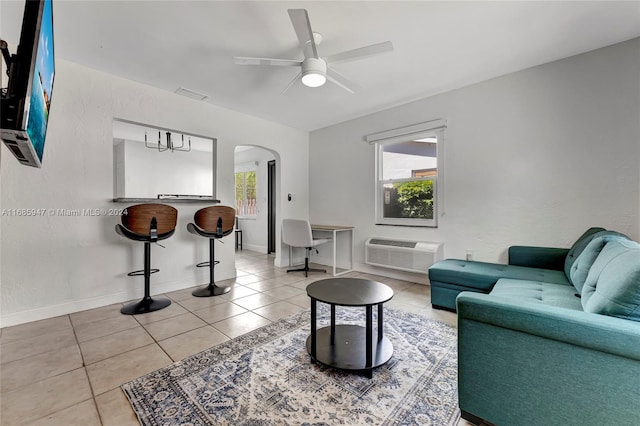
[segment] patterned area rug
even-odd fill
[[[443,323],[405,312],[385,308],[384,332],[394,345],[394,354],[388,363],[374,370],[372,380],[356,372],[344,372],[311,363],[305,345],[310,329],[310,311],[284,319],[209,349],[125,384],[121,385],[143,425],[337,425],[454,425],[458,422],[456,329]],[[364,309],[337,307],[337,323],[364,324]],[[319,303],[319,328],[329,324],[329,306]]]

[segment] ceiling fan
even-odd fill
[[[234,57],[234,63],[241,65],[280,66],[296,66],[302,69],[281,93],[283,94],[299,79],[307,87],[320,87],[328,80],[351,93],[354,93],[355,84],[330,67],[332,64],[350,61],[392,51],[394,47],[390,41],[375,44],[323,57],[319,56],[317,47],[322,41],[322,35],[312,31],[307,11],[303,9],[289,9],[288,13],[304,55],[304,59],[299,60],[253,57]]]

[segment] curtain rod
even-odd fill
[[[444,119],[436,119],[428,121],[385,131],[367,135],[365,136],[365,140],[370,144],[394,138],[413,135],[429,131],[441,129],[447,127],[447,121]]]

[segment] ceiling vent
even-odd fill
[[[202,101],[208,98],[208,96],[194,91],[186,88],[181,87],[177,89],[176,88],[175,93],[193,99]]]

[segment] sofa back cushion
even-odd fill
[[[588,244],[596,233],[601,232],[606,230],[604,228],[596,227],[592,227],[587,230],[584,234],[579,237],[570,249],[565,259],[564,271],[566,276],[569,281],[571,281],[570,275],[573,264],[577,258]]]
[[[593,263],[586,279],[582,290],[581,301],[584,311],[588,312],[608,315],[636,321],[640,321],[640,244],[629,240],[615,239],[606,243]]]
[[[573,261],[568,278],[578,292],[581,293],[585,281],[594,262],[606,244],[610,241],[618,239],[628,240],[628,237],[615,231],[602,231],[592,235],[590,240],[583,250]]]

